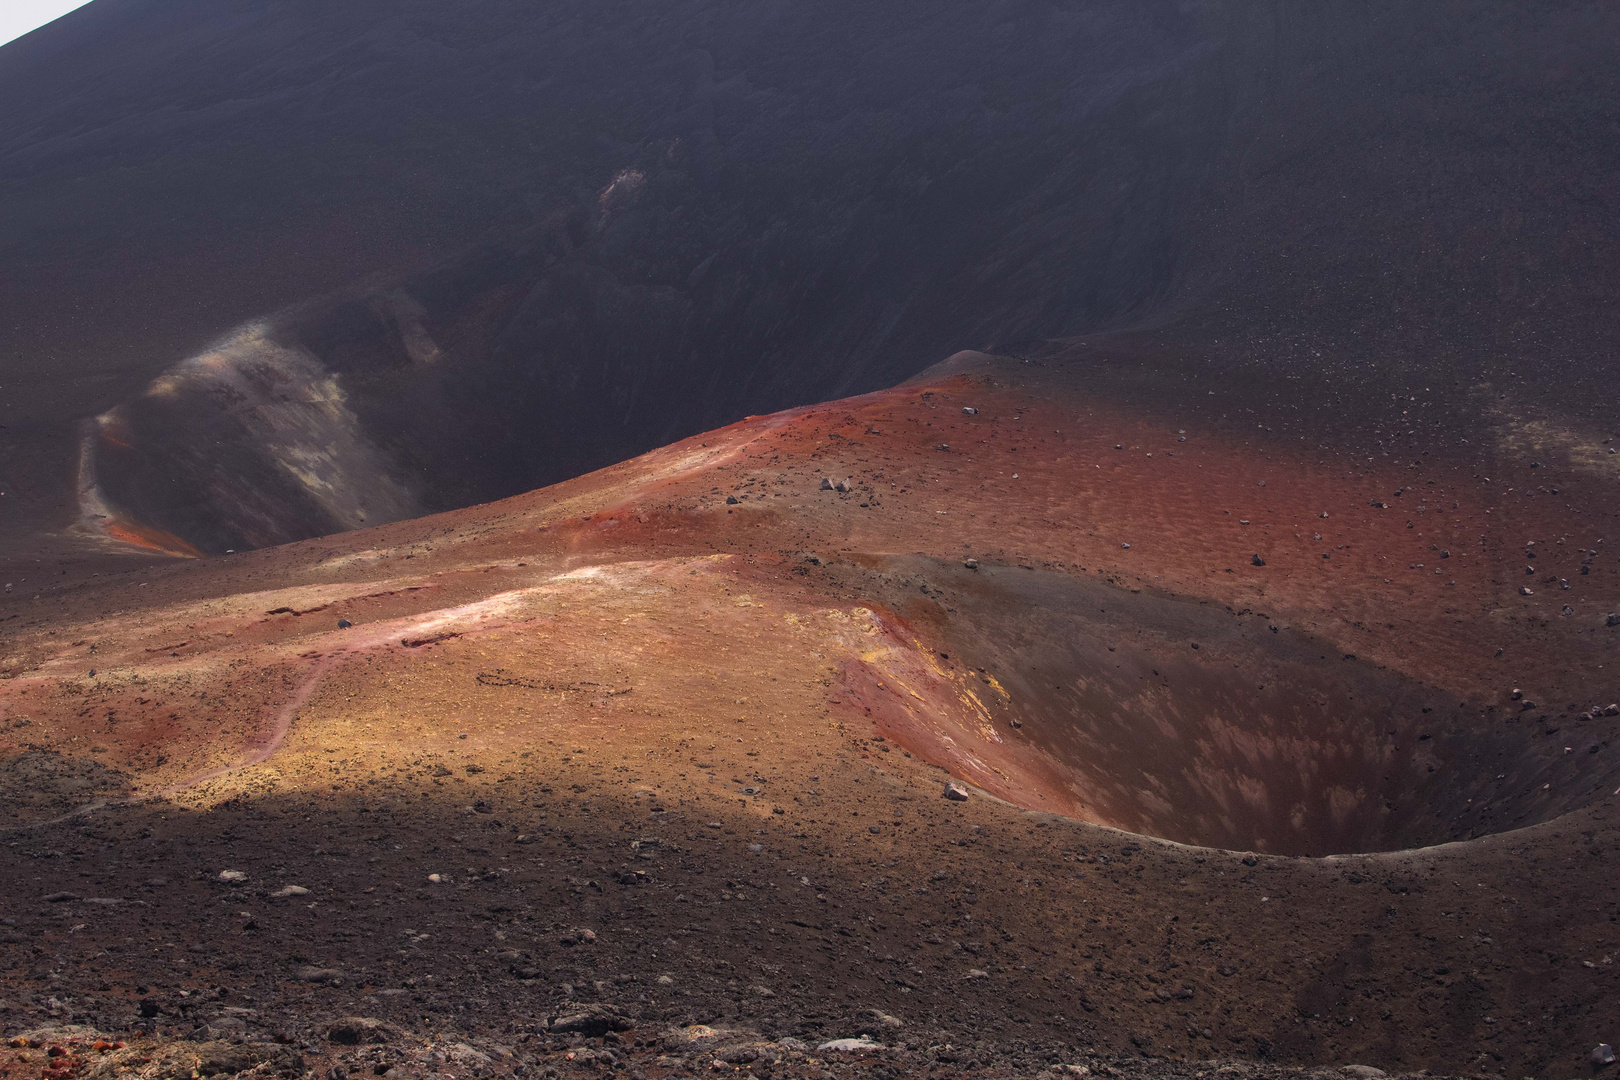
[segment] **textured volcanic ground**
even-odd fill
[[[220,554],[442,511],[533,490],[740,418],[890,386],[958,350],[1129,329],[1169,342],[1154,364],[1400,392],[1521,378],[1520,397],[1600,421],[1614,399],[1620,184],[1620,15],[1609,0],[1414,4],[1398,0],[1066,0],[947,5],[920,0],[610,0],[347,0],[99,0],[0,50],[0,532],[0,557],[48,557],[66,531]]]
[[[739,422],[551,488],[469,510],[225,558],[176,560],[12,594],[0,691],[7,814],[3,1023],[41,1044],[7,1050],[10,1075],[34,1075],[53,1039],[82,1072],[284,1071],[507,1073],[1026,1075],[1069,1064],[1107,1075],[1179,1075],[1177,1061],[1228,1060],[1224,1075],[1348,1063],[1452,1073],[1576,1075],[1615,1024],[1614,792],[1620,781],[1612,666],[1620,559],[1603,549],[1617,494],[1605,439],[1525,412],[1511,392],[1482,386],[1306,413],[1313,392],[1256,380],[1141,375],[1151,358],[1113,342],[1056,346],[1017,358],[963,353],[900,388]],[[882,1049],[817,1049],[863,1035]]]
[[[357,1076],[1176,1077],[1602,1074],[1593,1047],[1620,1041],[1620,906],[1613,889],[1620,748],[1617,370],[1620,18],[1612,1],[900,0],[98,0],[0,50],[0,960],[0,1078]]]

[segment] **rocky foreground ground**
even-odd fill
[[[1377,1080],[1390,1074],[1369,1066],[1304,1068],[1235,1061],[1176,1062],[1144,1056],[1112,1057],[1059,1045],[956,1045],[923,1037],[893,1038],[886,1044],[865,1037],[814,1044],[789,1036],[772,1039],[744,1028],[689,1025],[646,1035],[634,1028],[593,1038],[580,1031],[550,1036],[524,1035],[516,1048],[505,1043],[424,1038],[367,1017],[339,1018],[301,1044],[203,1038],[162,1040],[138,1036],[125,1041],[79,1025],[48,1026],[11,1038],[0,1062],[7,1075],[42,1075],[49,1078],[172,1080],[227,1076],[299,1078],[323,1071],[327,1077],[495,1077],[626,1076],[630,1077],[733,1076],[796,1078],[880,1077],[1081,1078],[1090,1076],[1150,1080]],[[556,1023],[600,1031],[608,1021],[587,1008]]]

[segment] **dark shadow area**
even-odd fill
[[[70,757],[53,750],[29,749],[0,759],[0,819],[6,829],[19,825],[31,825],[68,815],[91,804],[128,798],[134,780],[126,773],[98,763],[93,756]]]
[[[1527,850],[1510,871],[1486,851],[1439,868],[1361,858],[1333,866],[1182,850],[1068,821],[1038,821],[1005,805],[940,801],[926,774],[888,791],[907,812],[875,837],[842,810],[874,793],[840,782],[838,814],[792,805],[785,819],[745,807],[693,809],[623,796],[571,770],[534,767],[486,782],[434,781],[425,765],[409,778],[351,770],[329,790],[234,799],[203,812],[164,802],[109,808],[68,823],[5,834],[8,885],[0,899],[0,1020],[9,1032],[62,1023],[249,1047],[279,1045],[362,1068],[404,1066],[419,1042],[505,1047],[501,1066],[563,1064],[564,1052],[610,1049],[621,1066],[670,1053],[705,1071],[715,1055],[701,1044],[667,1042],[669,1029],[698,1023],[808,1042],[873,1033],[892,1048],[890,1061],[920,1069],[1005,1064],[1091,1050],[1139,1059],[1146,1031],[1151,1056],[1371,1061],[1389,1067],[1438,1067],[1473,1049],[1474,1021],[1468,1010],[1435,1012],[1420,1030],[1394,1021],[1340,1028],[1331,1014],[1302,1034],[1296,1000],[1318,1008],[1313,971],[1332,969],[1341,985],[1373,987],[1398,1016],[1433,998],[1426,981],[1399,978],[1414,957],[1361,944],[1399,903],[1401,929],[1439,935],[1416,963],[1459,964],[1475,944],[1443,933],[1451,922],[1453,870],[1504,892],[1533,894],[1547,865],[1585,888],[1569,912],[1601,908],[1600,863],[1566,867],[1562,850]],[[1576,1016],[1514,1027],[1494,1048],[1530,1069],[1557,1061],[1584,1021]],[[1480,1003],[1505,1022],[1584,990],[1561,982],[1524,1006],[1493,967],[1438,999]],[[1532,905],[1495,916],[1504,959],[1527,965],[1551,939]],[[627,1019],[612,1039],[546,1032],[546,1023],[586,1003]],[[1279,899],[1269,919],[1257,919],[1253,901],[1201,907],[1199,898],[1254,893]],[[1123,990],[1141,980],[1145,956],[1168,993]],[[359,1016],[378,1039],[350,1042]],[[902,1023],[872,1032],[879,1013]]]

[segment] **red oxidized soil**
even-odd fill
[[[894,390],[735,424],[544,491],[452,514],[227,558],[150,566],[13,600],[0,685],[0,743],[14,822],[38,824],[100,800],[106,809],[8,834],[9,1025],[35,1025],[50,996],[108,1030],[125,1030],[145,995],[161,1032],[184,1035],[226,1006],[218,987],[252,999],[253,1038],[317,1030],[326,1018],[363,1012],[418,1034],[511,1043],[512,1062],[575,1068],[536,1026],[570,999],[612,1004],[639,1024],[618,1049],[651,1075],[669,1073],[654,1035],[675,1023],[722,1023],[811,1040],[867,1032],[872,1009],[901,1017],[927,1068],[960,1069],[927,1046],[1064,1046],[1126,1053],[1522,1072],[1580,1068],[1617,986],[1605,850],[1613,847],[1614,718],[1576,719],[1620,694],[1609,674],[1620,590],[1603,523],[1614,519],[1613,479],[1579,435],[1517,425],[1501,406],[1465,425],[1466,401],[1409,426],[1398,402],[1355,427],[1263,388],[1140,385],[1079,352],[1041,367],[984,357]],[[1323,860],[1237,854],[1145,840],[1072,818],[1220,845],[1309,855],[1478,838],[1441,848]],[[965,804],[940,798],[947,773],[979,787]],[[345,971],[343,983],[295,981],[308,965]]]

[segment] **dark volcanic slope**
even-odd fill
[[[1246,365],[1375,385],[1533,371],[1540,394],[1602,401],[1618,327],[1606,293],[1616,265],[1616,14],[1607,3],[1068,2],[972,5],[804,3],[251,2],[102,0],[0,51],[0,315],[8,493],[29,525],[103,513],[210,551],[307,536],[523,490],[745,414],[888,384],[957,348],[1146,325],[1180,344],[1172,355],[1225,370]],[[87,456],[100,497],[71,505],[78,421],[122,403]],[[150,395],[150,379],[223,338],[212,368]]]

